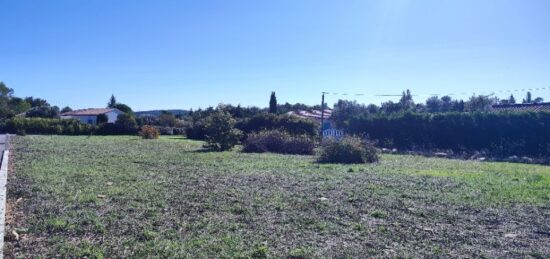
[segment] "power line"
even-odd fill
[[[485,91],[477,93],[479,95],[493,95],[499,93],[505,93],[526,92],[531,91],[550,90],[550,87],[541,87],[537,88],[524,88],[520,89],[502,90],[491,91],[489,92]],[[323,93],[329,95],[352,96],[378,97],[401,97],[403,94],[375,94],[355,93],[351,93],[329,92],[325,92]],[[422,96],[426,97],[437,96],[465,96],[471,94],[477,94],[474,92],[470,93],[464,92],[458,93],[436,94],[414,94],[411,96]]]

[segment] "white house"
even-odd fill
[[[115,108],[89,108],[87,109],[75,110],[73,111],[62,113],[61,116],[62,119],[77,119],[84,123],[95,125],[97,124],[97,120],[98,116],[104,114],[107,118],[107,123],[114,123],[117,119],[119,114],[123,114],[125,113]]]

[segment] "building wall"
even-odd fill
[[[116,110],[114,110],[105,114],[106,115],[108,119],[108,123],[115,123],[118,117],[118,115],[123,114],[123,112]]]
[[[62,119],[78,119],[80,122],[89,124],[96,125],[97,121],[97,116],[89,115],[85,116],[61,116]]]

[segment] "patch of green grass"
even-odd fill
[[[80,257],[97,258],[135,257],[187,258],[192,257],[241,258],[287,257],[294,258],[329,257],[362,257],[366,253],[372,256],[397,257],[457,256],[472,257],[485,253],[490,257],[525,257],[531,255],[548,256],[550,249],[545,244],[546,237],[535,233],[510,240],[502,236],[509,228],[531,234],[533,229],[546,229],[550,195],[550,166],[501,163],[487,163],[401,155],[383,155],[379,163],[361,165],[317,164],[313,156],[269,154],[246,154],[235,151],[223,152],[200,152],[203,143],[175,137],[163,137],[153,141],[131,136],[25,136],[13,140],[14,170],[16,177],[9,180],[8,198],[25,200],[17,209],[26,217],[14,227],[29,228],[27,238],[19,241],[17,250],[19,257]],[[506,248],[508,252],[494,247],[495,242]]]
[[[381,219],[386,217],[386,213],[383,213],[385,212],[378,210],[376,210],[370,213],[370,215],[371,217]]]

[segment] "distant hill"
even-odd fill
[[[173,109],[169,110],[158,110],[142,111],[134,112],[136,116],[140,117],[143,116],[153,116],[157,117],[161,115],[162,111],[166,111],[171,113],[175,116],[181,115],[182,116],[186,115],[188,112],[187,110],[177,109]]]

